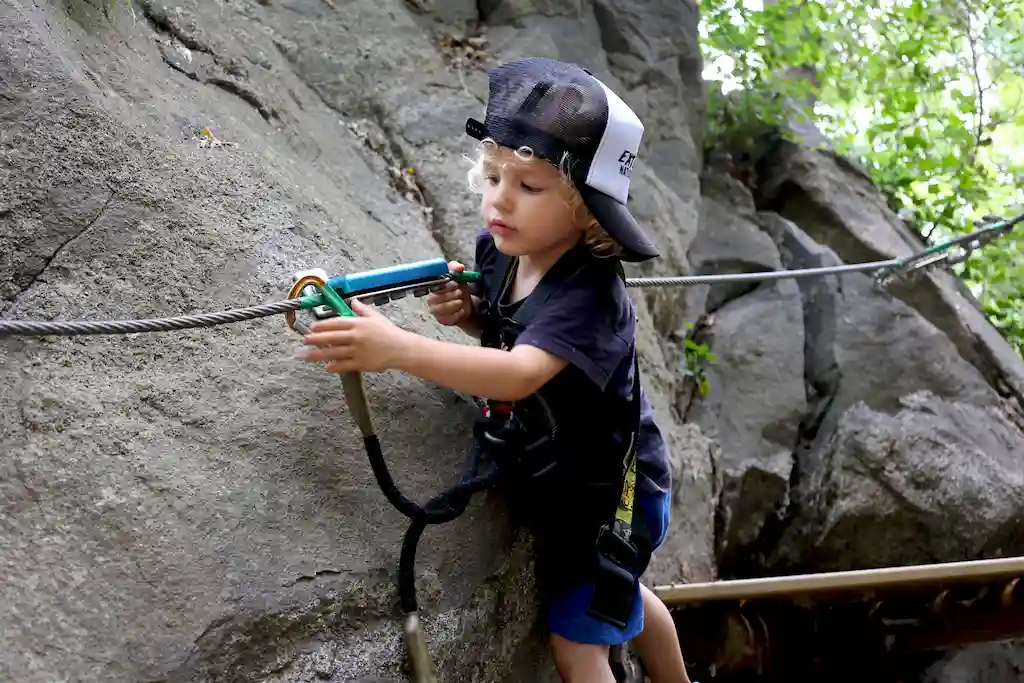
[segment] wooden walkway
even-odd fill
[[[894,589],[918,586],[946,585],[1013,578],[1024,576],[1024,557],[1007,558],[861,570],[721,581],[687,584],[677,584],[654,587],[653,592],[670,607],[722,600],[752,600],[780,596],[800,596],[825,593],[860,592],[876,589]]]
[[[693,680],[750,681],[784,680],[800,673],[829,677],[830,683],[842,680],[847,672],[853,680],[899,680],[902,674],[890,670],[899,661],[949,646],[1024,637],[1024,557],[1006,558],[860,570],[655,586],[651,589],[672,609]]]

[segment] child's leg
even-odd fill
[[[553,660],[563,683],[616,683],[608,661],[609,649],[607,645],[586,644],[573,642],[553,633],[550,639]]]
[[[594,582],[586,581],[564,589],[553,595],[548,608],[548,623],[552,656],[563,683],[616,683],[609,660],[609,646],[622,644],[640,634],[644,623],[643,602],[639,590],[635,590],[633,608],[625,629],[620,629],[597,619],[587,613],[594,593]]]
[[[642,661],[652,683],[691,683],[686,670],[676,629],[668,609],[656,595],[645,586],[641,584],[640,588],[644,606],[644,627],[642,632],[633,639],[633,643]]]
[[[646,667],[650,661],[653,683],[689,683],[672,620],[663,604],[635,578],[633,605],[625,628],[621,629],[599,620],[588,614],[595,587],[591,579],[576,583],[564,574],[572,564],[571,558],[594,552],[595,548],[581,542],[579,534],[574,539],[564,538],[544,544],[551,553],[541,551],[546,575],[553,568],[564,580],[556,582],[561,588],[549,593],[548,620],[551,636],[552,657],[564,683],[614,683],[615,679],[608,659],[609,647],[647,636],[637,649]],[[634,518],[634,539],[641,551],[638,565],[631,568],[634,578],[646,571],[651,551],[662,543],[667,532],[670,498],[669,494],[647,494],[637,495]],[[655,611],[645,619],[648,601]],[[674,651],[659,653],[656,649],[674,646]],[[646,619],[654,619],[654,624],[645,624]]]
[[[640,583],[639,588],[644,614],[643,629],[632,641],[652,683],[691,683],[687,673],[675,625],[667,608],[650,589]],[[637,497],[635,522],[640,525],[638,542],[648,541],[650,545],[644,550],[647,557],[659,547],[667,535],[670,518],[671,496],[667,493],[649,493]],[[647,563],[644,561],[642,569],[646,570]]]

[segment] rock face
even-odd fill
[[[764,522],[787,497],[793,462],[792,454],[806,407],[804,384],[804,331],[800,290],[793,279],[759,283],[727,283],[699,288],[705,290],[701,310],[708,318],[705,342],[712,348],[717,360],[706,370],[711,389],[706,398],[691,401],[686,416],[720,447],[716,470],[721,480],[716,536],[718,553],[722,559],[757,540]],[[779,250],[761,225],[749,193],[732,178],[710,175],[705,177],[700,230],[689,253],[695,273],[718,273],[781,270]]]
[[[470,263],[479,205],[464,183],[472,146],[461,128],[466,116],[481,116],[489,63],[532,54],[579,61],[625,96],[648,126],[630,205],[661,245],[664,257],[630,275],[666,275],[811,267],[911,253],[913,242],[855,170],[830,156],[793,145],[767,146],[759,182],[749,187],[701,158],[702,84],[695,3],[501,0],[247,0],[119,3],[106,17],[103,2],[3,0],[0,11],[0,316],[14,319],[110,319],[172,316],[280,300],[297,270],[318,266],[335,274],[442,256]],[[405,680],[395,576],[406,521],[379,493],[336,379],[294,358],[298,340],[279,317],[200,330],[107,337],[0,339],[0,668],[2,681],[344,681]],[[1024,552],[1021,417],[1024,368],[950,276],[934,272],[923,282],[878,292],[867,275],[635,291],[647,390],[672,448],[675,494],[670,535],[653,560],[648,583],[707,580],[721,574],[875,566]],[[510,526],[499,499],[482,495],[457,522],[429,529],[420,545],[416,577],[428,638],[442,681],[555,681],[537,621],[528,536]],[[397,373],[368,376],[368,392],[394,476],[407,495],[422,501],[459,478],[473,407],[461,397]],[[684,375],[686,322],[717,357],[706,369],[711,392],[701,398]],[[388,316],[407,328],[452,341],[460,336],[433,323],[421,302],[404,300],[387,306]],[[986,652],[971,649],[928,678],[983,660]]]
[[[297,269],[321,266],[334,274],[441,256],[471,262],[479,205],[464,183],[472,141],[460,129],[467,115],[479,116],[487,82],[470,47],[443,39],[486,17],[491,51],[504,58],[527,53],[582,60],[619,89],[618,73],[643,81],[630,96],[641,110],[670,100],[694,101],[696,9],[669,2],[657,8],[539,3],[438,3],[431,13],[416,3],[325,1],[122,3],[105,18],[101,2],[36,3],[13,0],[0,4],[3,155],[0,174],[0,304],[4,318],[118,319],[218,310],[281,299]],[[203,330],[117,337],[7,338],[0,345],[0,468],[2,601],[0,679],[33,683],[69,677],[82,681],[349,681],[404,677],[394,573],[407,521],[385,501],[373,479],[337,379],[294,359],[298,341],[279,318]],[[546,680],[553,676],[544,641],[532,634],[536,621],[528,540],[510,528],[499,502],[484,496],[458,522],[428,530],[420,546],[417,577],[428,636],[442,680]],[[472,407],[452,394],[404,376],[369,376],[369,394],[394,475],[407,494],[422,501],[460,477]],[[637,182],[638,213],[668,226],[695,210],[698,168],[688,112],[652,116],[648,139],[665,147],[665,179],[646,169]],[[680,447],[674,453],[684,507],[662,579],[711,576],[712,515],[710,451]],[[644,364],[652,367],[649,392],[670,439],[685,446],[687,431],[672,418],[671,375],[645,307]],[[387,308],[400,325],[443,338],[459,338],[431,322],[421,301],[402,301]],[[688,235],[662,230],[670,273],[685,266]],[[649,55],[644,27],[674,25]],[[615,71],[601,44],[614,40]],[[616,12],[627,12],[628,23],[613,26]],[[690,165],[670,162],[682,150]]]
[[[1018,521],[1024,494],[1024,482],[1015,465],[1024,449],[1018,377],[1020,360],[1000,364],[1008,351],[1002,340],[972,329],[969,315],[953,318],[934,312],[955,296],[957,310],[976,309],[949,284],[952,277],[937,271],[913,288],[904,284],[883,292],[865,274],[853,274],[803,281],[808,362],[805,375],[812,407],[795,453],[792,503],[780,512],[780,521],[758,549],[775,568],[849,569],[1020,554],[1024,549]],[[824,156],[817,158],[816,192],[788,190],[803,203],[808,218],[789,212],[801,227],[778,215],[765,214],[766,227],[781,246],[787,267],[800,268],[873,259],[851,246],[858,238],[882,244],[874,259],[909,253],[909,247],[899,248],[900,233],[888,227],[892,220],[864,190],[855,174]],[[782,163],[772,159],[775,183],[792,187],[809,178],[785,180]],[[827,251],[816,245],[801,228],[806,225],[819,231],[819,240],[835,234]],[[780,192],[771,201],[785,213],[793,201]],[[798,154],[785,145],[776,156],[790,160]]]
[[[1024,672],[1024,651],[1019,645],[1015,647],[1013,643],[987,643],[958,652],[931,666],[925,672],[922,683],[1001,683],[1019,680]]]
[[[715,286],[692,310],[710,316],[702,336],[719,358],[706,370],[712,388],[705,399],[689,403],[685,415],[720,447],[715,466],[722,485],[716,516],[716,554],[722,573],[840,570],[1010,555],[1024,551],[1019,522],[1024,483],[1017,466],[1024,446],[1014,377],[980,358],[1000,358],[1003,345],[987,351],[988,336],[974,337],[972,358],[965,357],[953,340],[969,331],[959,318],[949,333],[905,302],[909,298],[927,299],[929,286],[946,276],[936,272],[921,287],[926,291],[898,297],[875,286],[869,275],[857,273],[795,280]],[[835,251],[816,242],[798,225],[774,211],[758,210],[738,182],[711,169],[704,174],[701,229],[689,252],[695,272],[812,268],[844,263]],[[822,194],[811,214],[840,217],[818,228],[823,240],[833,234],[838,248],[852,240],[840,221],[861,225],[841,212],[844,206],[860,206],[846,197]],[[842,171],[834,166],[828,187],[844,188]],[[882,252],[850,260],[876,260],[892,254]],[[876,232],[898,241],[898,233]],[[795,154],[784,147],[778,156]]]

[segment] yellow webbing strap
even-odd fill
[[[636,480],[636,442],[638,435],[634,433],[630,447],[630,461],[624,479],[622,492],[615,516],[616,522],[616,531],[623,533],[625,540],[629,538],[632,522]]]

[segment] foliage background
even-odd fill
[[[781,93],[802,105],[817,127],[830,139],[839,153],[858,162],[888,199],[889,203],[930,245],[977,228],[974,222],[989,214],[1009,219],[1024,208],[1024,0],[897,0],[862,2],[855,0],[704,0],[701,4],[701,36],[706,78],[722,83],[722,92],[747,91],[744,101],[755,117],[767,122],[780,113],[770,93]],[[1024,226],[994,242],[954,268],[978,298],[989,319],[1024,356]],[[724,98],[711,96],[708,103],[708,138],[725,135]]]

